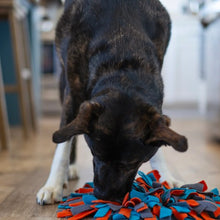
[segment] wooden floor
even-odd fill
[[[0,220],[19,220],[28,219],[43,220],[56,219],[56,213],[57,205],[45,206],[43,207],[36,204],[35,197],[37,191],[44,183],[48,175],[55,147],[51,140],[51,134],[57,127],[59,123],[58,117],[41,118],[39,133],[26,141],[23,140],[18,130],[12,130],[12,147],[9,152],[0,152]],[[170,168],[177,177],[182,179],[188,183],[193,183],[205,179],[209,185],[210,189],[216,187],[220,187],[220,146],[216,144],[207,141],[207,130],[205,121],[201,119],[189,118],[180,119],[179,117],[173,119],[173,127],[179,132],[187,136],[189,141],[189,149],[187,153],[178,153],[168,147],[163,149],[164,151]],[[93,176],[90,151],[81,137],[78,148],[78,158],[77,163],[80,179],[77,181],[72,181],[65,193],[66,194],[81,186],[87,181],[91,181]],[[147,172],[150,170],[149,165],[145,164],[141,168],[142,171]]]

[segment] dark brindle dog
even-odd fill
[[[63,111],[60,130],[54,133],[53,141],[59,143],[55,155],[50,175],[46,184],[38,193],[37,200],[39,204],[48,204],[62,199],[63,184],[67,182],[67,173],[70,154],[74,156],[70,149],[76,147],[72,137],[83,133],[93,156],[95,195],[99,198],[120,201],[129,190],[139,167],[153,156],[161,145],[170,145],[178,151],[185,151],[187,147],[187,139],[169,128],[170,119],[162,114],[163,86],[161,71],[164,56],[169,40],[171,23],[168,13],[158,0],[67,0],[65,4],[65,11],[58,24],[56,35],[56,45],[63,71],[61,77],[61,97],[63,104]],[[174,185],[178,183],[168,172],[163,161],[154,161],[156,168],[161,169],[165,176]],[[71,166],[70,175],[74,176],[73,164]]]

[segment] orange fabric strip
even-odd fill
[[[127,193],[124,198],[123,203],[122,201],[122,205],[125,205],[126,201],[127,202],[129,198],[129,195],[131,194]]]
[[[125,217],[129,219],[131,214],[131,209],[123,208],[121,208],[119,212],[119,214],[121,214],[125,216]]]
[[[153,208],[152,213],[157,216],[161,215],[160,214],[160,211],[161,207],[157,205],[156,204]]]
[[[206,198],[206,196],[202,194],[199,194],[198,192],[198,196],[202,198],[204,201]]]
[[[150,218],[146,218],[143,220],[157,220],[157,219],[156,215],[155,217]]]
[[[63,203],[72,201],[77,200],[83,198],[81,197],[75,197],[73,198],[66,200],[68,201],[63,202]]]
[[[84,218],[96,212],[98,210],[96,209],[91,209],[93,210],[85,211],[74,216],[68,219],[69,220],[79,220]]]
[[[183,194],[184,192],[184,190],[180,190],[179,189],[171,191],[171,195],[179,196]]]
[[[195,207],[199,206],[199,203],[192,199],[188,199],[190,200],[179,200],[179,202],[185,202],[191,206],[191,207]]]
[[[141,202],[141,199],[140,199],[136,197],[134,198],[133,198],[125,203],[124,206],[126,207],[130,206],[130,205],[134,207],[135,205]]]
[[[137,208],[137,212],[141,212],[149,208],[148,207],[145,203],[144,206],[138,209]]]
[[[63,211],[57,213],[57,218],[61,218],[68,217],[72,216],[72,214],[70,210],[68,208],[67,210],[63,210]]]
[[[71,204],[68,205],[71,207],[73,207],[82,205],[86,204],[82,201],[79,202]]]
[[[198,217],[196,212],[194,211],[192,211],[188,214],[196,220],[202,220],[202,218]]]
[[[167,189],[171,189],[171,188],[168,183],[169,182],[166,181],[162,182],[162,185]]]
[[[183,220],[189,216],[185,213],[179,213],[175,208],[171,207],[172,210],[175,217],[179,220]]]
[[[214,211],[214,216],[217,217],[220,215],[220,209],[219,206],[215,212]]]
[[[161,176],[160,177],[159,171],[155,170],[151,171],[151,173],[153,173],[155,178],[156,178],[157,181],[159,181]]]
[[[204,220],[214,220],[214,218],[211,218],[206,212],[202,212],[201,215]]]

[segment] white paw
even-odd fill
[[[184,185],[184,182],[178,179],[177,179],[171,175],[165,175],[160,178],[160,182],[166,181],[169,185],[171,188],[176,187],[178,188]]]
[[[70,166],[69,164],[68,176],[69,180],[74,180],[78,179],[78,173],[76,167],[76,165],[75,164],[71,164]]]
[[[52,204],[56,203],[54,202],[58,202],[62,201],[63,195],[63,189],[64,188],[60,187],[47,186],[46,185],[40,189],[37,194],[37,203],[41,205]]]

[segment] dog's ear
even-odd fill
[[[171,119],[166,115],[162,115],[162,118],[167,126],[169,127],[171,124]]]
[[[84,101],[80,106],[79,111],[76,118],[70,123],[66,125],[66,126],[55,132],[54,131],[53,138],[53,142],[57,143],[61,143],[66,141],[70,139],[72,136],[80,134],[88,134],[89,132],[89,125],[91,121],[92,117],[95,118],[96,118],[102,113],[103,109],[101,105],[99,103],[91,101]]]
[[[151,133],[150,138],[148,138],[145,142],[146,144],[159,147],[162,145],[167,145],[171,146],[176,150],[180,152],[185,152],[187,149],[188,148],[187,139],[183,136],[177,133],[168,127],[170,125],[170,121],[169,117],[162,115],[159,120],[157,120],[156,124],[155,122],[151,128]]]

